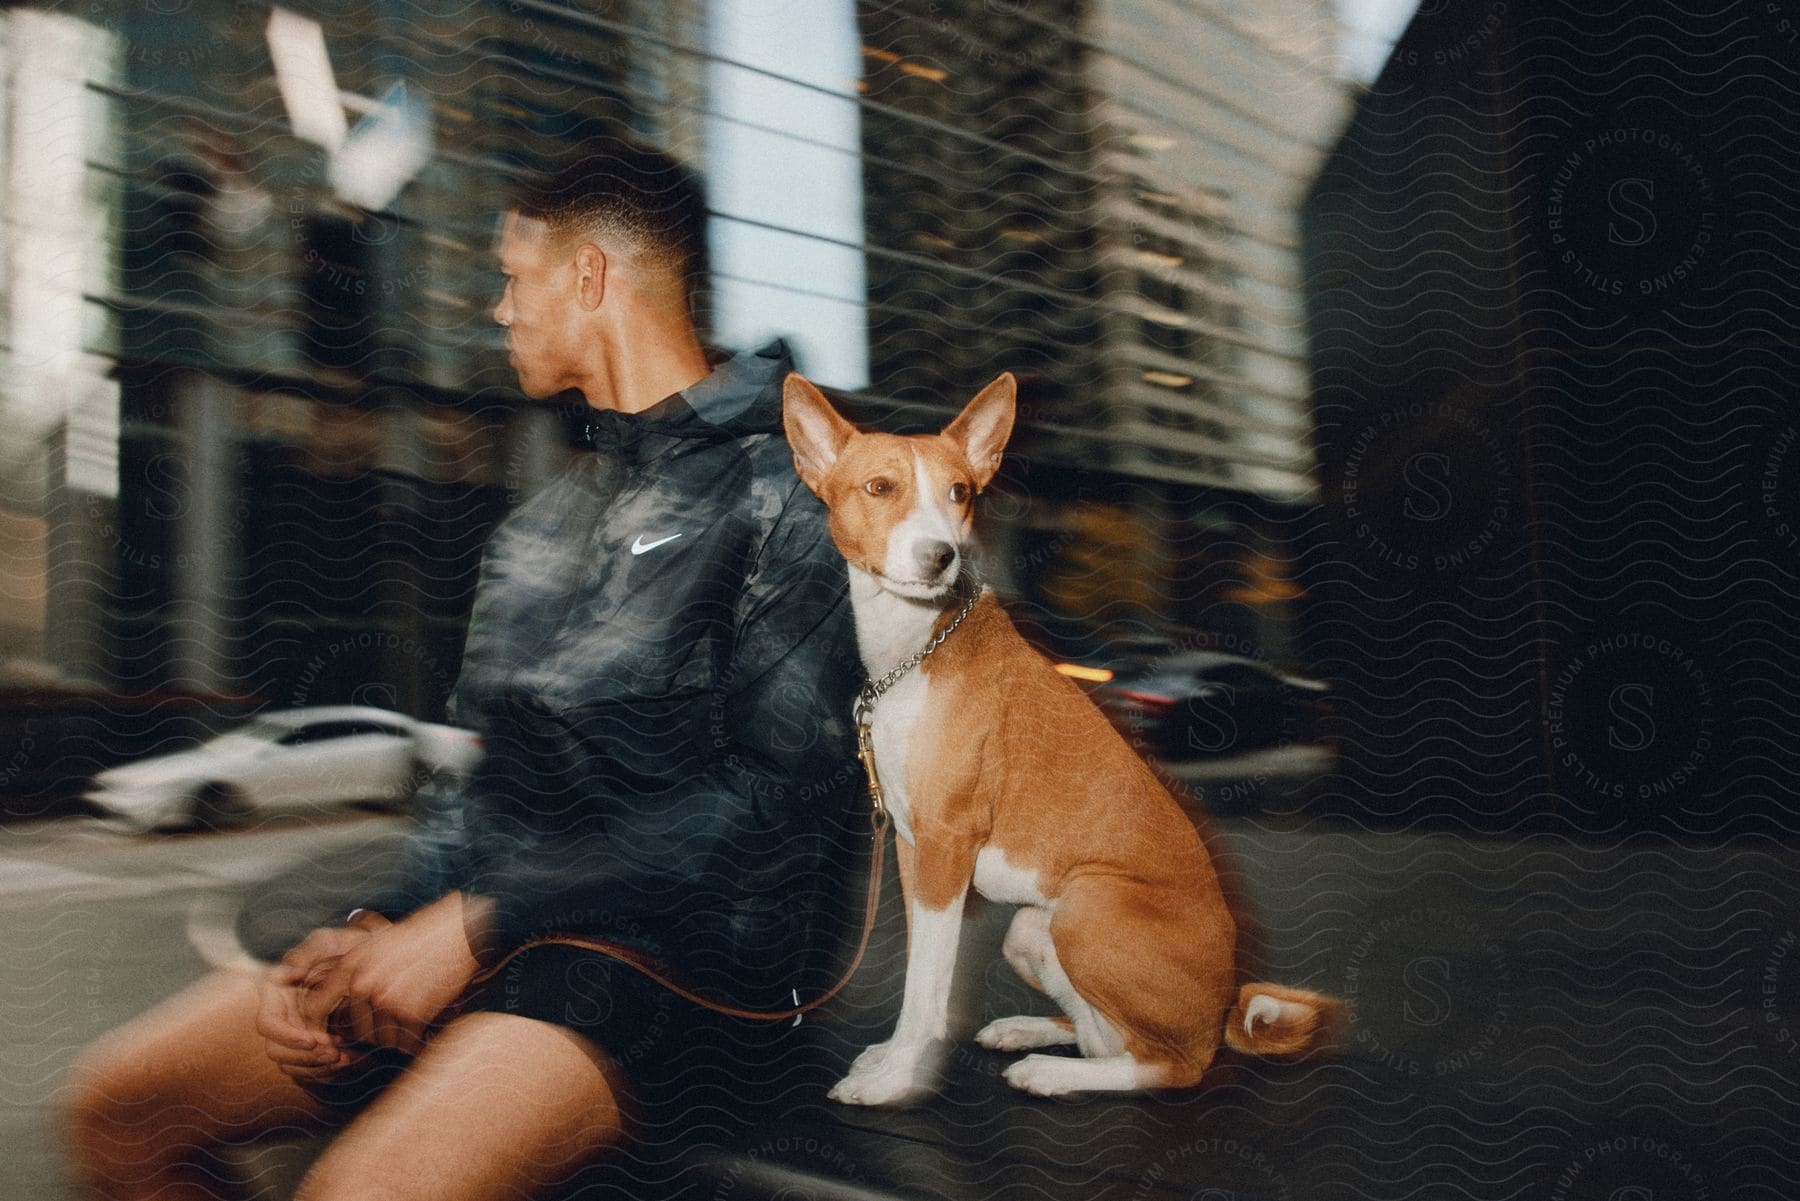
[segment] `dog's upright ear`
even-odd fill
[[[803,483],[819,496],[825,480],[844,446],[856,432],[856,428],[839,414],[817,387],[797,373],[791,373],[785,378],[783,416],[784,428],[794,456],[796,471]]]
[[[974,474],[977,491],[985,487],[998,471],[1004,449],[1013,427],[1016,410],[1016,379],[1010,372],[1004,372],[984,388],[942,432],[960,446]]]

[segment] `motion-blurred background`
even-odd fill
[[[295,134],[266,7],[188,0],[15,10],[8,15],[6,510],[8,578],[0,651],[35,703],[66,691],[157,698],[116,702],[91,765],[45,738],[23,749],[6,783],[68,789],[71,775],[219,712],[357,702],[435,720],[453,683],[479,550],[493,522],[572,453],[572,408],[521,400],[490,317],[499,281],[490,248],[507,178],[554,153],[585,121],[609,121],[670,149],[705,172],[713,211],[710,337],[727,348],[787,335],[809,374],[857,396],[860,415],[905,430],[940,423],[1001,369],[1025,376],[1024,425],[985,525],[990,577],[1039,622],[1046,649],[1110,671],[1108,646],[1210,650],[1298,667],[1296,557],[1317,498],[1298,230],[1302,200],[1351,107],[1341,28],[1327,2],[1266,5],[538,3],[295,7],[317,20],[352,126],[398,84],[428,107],[429,158],[410,175],[379,154],[358,163],[387,207],[350,204],[331,153]]]
[[[1352,996],[1365,1017],[1342,1107],[1366,1134],[1316,1139],[1287,1170],[1289,1110],[1233,1132],[1264,1159],[1224,1162],[1231,1195],[1470,1196],[1781,1196],[1790,1168],[1707,1149],[1710,1105],[1737,1104],[1739,1137],[1770,1145],[1767,1111],[1793,1108],[1795,791],[1800,415],[1796,402],[1798,0],[743,0],[383,0],[265,4],[194,0],[85,0],[0,9],[0,808],[0,882],[48,963],[78,927],[93,946],[134,946],[105,905],[166,896],[164,941],[217,961],[193,908],[358,837],[323,820],[263,833],[123,845],[75,834],[94,773],[262,719],[260,738],[302,750],[362,737],[366,761],[410,747],[356,787],[402,806],[444,718],[483,539],[507,509],[579,451],[579,404],[522,400],[500,349],[492,242],[507,183],[599,120],[663,145],[702,171],[712,210],[708,337],[724,349],[787,335],[805,371],[887,429],[934,428],[1001,369],[1022,376],[1021,426],[982,518],[987,574],[1032,636],[1202,803],[1286,872],[1263,895],[1303,981]],[[183,949],[123,993],[91,966],[70,993],[15,993],[15,1014],[55,1036],[25,1043],[17,1127],[48,1180],[39,1104],[75,1044],[196,974]],[[174,796],[210,826],[256,806],[223,786]],[[1443,1127],[1423,1151],[1395,1131],[1428,1110]],[[1178,1183],[1142,1173],[1112,1180],[1136,1199]],[[1334,1099],[1332,1077],[1295,1086]]]

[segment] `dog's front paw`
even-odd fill
[[[860,1055],[849,1072],[828,1094],[830,1099],[847,1104],[876,1106],[902,1104],[916,1099],[927,1091],[930,1081],[919,1056],[890,1050],[890,1044],[879,1044]]]
[[[1082,1072],[1083,1060],[1057,1056],[1032,1054],[1011,1064],[1004,1070],[1003,1077],[1012,1087],[1036,1096],[1050,1097],[1061,1096],[1077,1091],[1082,1087],[1078,1079]]]
[[[893,1044],[892,1039],[868,1046],[852,1063],[848,1071],[848,1076],[871,1073],[885,1061]]]

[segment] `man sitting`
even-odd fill
[[[664,155],[630,143],[587,144],[575,164],[517,198],[498,245],[507,288],[495,311],[524,393],[541,399],[574,388],[587,399],[592,448],[497,527],[485,553],[451,712],[486,738],[483,764],[411,839],[403,872],[341,927],[313,932],[270,972],[217,971],[87,1049],[69,1081],[66,1125],[75,1173],[99,1197],[171,1200],[218,1195],[201,1159],[208,1147],[275,1128],[350,1121],[302,1183],[302,1198],[472,1199],[529,1196],[622,1135],[632,1087],[620,1059],[643,1060],[648,1016],[672,996],[619,961],[561,945],[530,948],[464,997],[477,973],[535,935],[561,930],[622,941],[658,959],[678,980],[745,1007],[778,1010],[830,983],[825,951],[842,928],[846,851],[860,819],[849,711],[858,676],[843,563],[826,534],[824,508],[796,479],[779,412],[787,355],[780,343],[709,368],[691,316],[691,283],[703,259],[704,207],[692,177]]]

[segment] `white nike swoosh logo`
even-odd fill
[[[680,537],[682,533],[678,533],[647,543],[643,541],[641,533],[634,542],[631,548],[632,555],[639,555]]]

